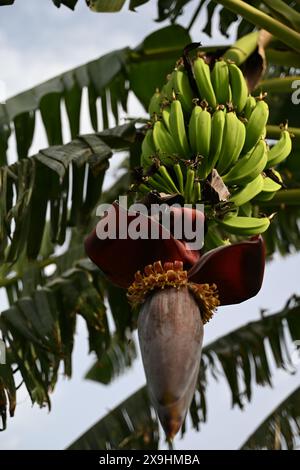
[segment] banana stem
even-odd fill
[[[0,288],[6,288],[14,284],[19,280],[22,279],[24,273],[20,273],[10,278],[1,278],[0,276]],[[30,265],[38,267],[40,269],[42,269],[52,264],[57,264],[58,259],[50,257],[50,258],[45,259],[37,262],[32,262]]]
[[[276,193],[276,194],[272,200],[264,202],[260,202],[259,204],[261,207],[270,206],[279,206],[283,204],[289,206],[299,206],[300,208],[300,189],[291,189],[287,190],[282,190]]]
[[[142,61],[147,61],[167,59],[173,58],[173,57],[177,59],[181,56],[183,51],[182,47],[178,48],[178,47],[164,47],[157,49],[149,49],[145,51],[141,52],[135,51],[130,51],[130,61],[138,63]],[[230,46],[222,44],[214,46],[200,47],[196,50],[200,51],[209,52],[213,52],[219,50],[225,50]]]
[[[290,47],[300,52],[300,34],[296,32],[292,29],[258,9],[241,0],[218,0],[218,3],[222,5],[235,13],[240,15],[253,24],[267,30],[279,39]]]

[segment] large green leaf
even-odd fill
[[[13,122],[16,136],[18,153],[20,158],[26,157],[31,144],[34,131],[34,114],[37,109],[41,110],[42,119],[50,145],[62,145],[62,131],[60,109],[61,101],[65,102],[72,138],[76,138],[80,131],[79,124],[80,118],[81,94],[83,87],[87,87],[94,92],[89,94],[90,110],[96,109],[98,100],[101,100],[102,111],[107,107],[106,94],[112,95],[115,106],[125,106],[127,98],[126,91],[115,87],[114,82],[115,78],[124,76],[124,65],[128,57],[128,49],[124,49],[106,55],[96,60],[65,73],[14,97],[7,100],[6,104],[1,106],[0,113],[0,128],[4,146],[8,135],[4,133],[4,129],[9,129]],[[95,131],[99,130],[91,113],[91,118]],[[2,154],[2,161],[5,159]],[[23,139],[26,134],[26,140]]]
[[[62,5],[64,5],[68,7],[73,10],[74,10],[78,0],[52,0],[53,4],[59,8]],[[0,6],[9,5],[10,5],[14,4],[15,0],[0,0]]]
[[[108,385],[112,380],[116,378],[132,365],[133,360],[136,359],[136,349],[134,341],[132,337],[127,336],[125,340],[121,340],[116,334],[112,339],[111,343],[109,347],[102,356],[100,360],[95,363],[86,374],[85,378]]]
[[[129,72],[130,87],[146,108],[156,88],[160,88],[166,81],[166,76],[173,68],[178,57],[178,50],[182,49],[192,41],[187,31],[177,24],[173,26],[167,27],[155,32],[146,38],[140,46],[136,48],[137,58],[144,57],[144,60],[135,62],[133,59]],[[156,52],[168,51],[167,56],[164,61],[159,61],[155,58],[152,60],[145,60],[149,55]]]
[[[62,145],[61,102],[65,103],[72,138],[75,139],[80,132],[81,95],[84,88],[88,88],[90,119],[95,132],[99,131],[98,116],[98,108],[100,104],[103,118],[103,127],[109,127],[109,116],[111,110],[117,125],[120,107],[126,111],[128,91],[128,78],[130,82],[130,88],[146,107],[155,88],[162,85],[167,75],[172,69],[186,44],[190,42],[190,37],[183,27],[177,25],[164,28],[153,33],[148,37],[135,49],[126,48],[109,53],[100,58],[65,73],[7,100],[5,104],[0,104],[0,165],[5,164],[7,144],[11,128],[14,128],[19,158],[25,158],[28,154],[34,133],[35,123],[35,111],[40,110],[49,145]],[[145,86],[145,72],[147,77],[147,86]]]
[[[65,375],[72,376],[72,355],[77,313],[85,319],[89,334],[89,340],[90,350],[95,352],[99,359],[109,346],[110,342],[110,337],[103,298],[103,293],[95,281],[95,277],[100,274],[91,263],[78,263],[75,267],[56,277],[26,297],[22,297],[6,311],[2,312],[0,319],[0,328],[4,339],[10,352],[8,366],[13,370],[18,368],[33,403],[38,403],[41,407],[46,404],[50,407],[50,393],[57,383],[59,366],[63,363]],[[8,390],[11,395],[11,381]],[[1,410],[3,417],[5,410]],[[6,390],[6,381],[3,386]]]
[[[248,450],[256,449],[259,450],[267,449],[271,450],[298,449],[297,445],[300,437],[300,388],[298,388],[284,400],[260,425],[251,435],[243,445],[241,449]]]
[[[71,450],[97,450],[134,449],[153,450],[158,448],[158,423],[152,419],[153,413],[145,388],[138,391],[109,413],[101,420],[96,423],[90,430],[85,433],[68,448]]]
[[[68,144],[49,147],[30,158],[23,158],[13,165],[0,167],[0,211],[1,217],[0,258],[5,262],[15,262],[24,250],[30,259],[34,259],[39,255],[45,230],[47,208],[50,204],[50,217],[51,239],[52,243],[62,245],[65,240],[67,227],[76,225],[80,230],[84,230],[101,195],[102,183],[113,149],[129,148],[135,138],[135,130],[134,121],[103,133],[80,136]],[[17,197],[14,202],[12,195],[15,190]],[[71,192],[71,202],[68,204],[68,196]],[[88,184],[85,192],[85,180]],[[71,173],[73,185],[69,177]]]
[[[97,12],[116,12],[121,10],[125,2],[125,0],[87,0],[87,3],[91,10]]]
[[[59,7],[58,8],[62,5],[64,5],[73,10],[74,10],[76,5],[78,1],[79,0],[52,0],[55,6]]]

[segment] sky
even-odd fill
[[[163,26],[154,22],[156,1],[152,1],[134,13],[125,10],[118,14],[96,14],[89,11],[82,0],[74,13],[64,7],[56,9],[49,0],[16,0],[14,6],[0,8],[0,81],[5,84],[5,96],[9,97],[69,69],[98,57],[109,51],[127,46],[136,46],[146,35]],[[77,329],[74,357],[74,373],[71,381],[61,377],[53,395],[51,412],[32,406],[24,388],[19,390],[16,416],[8,421],[8,430],[0,434],[0,449],[63,449],[114,407],[145,383],[144,371],[139,357],[131,370],[107,387],[82,379],[93,362],[93,357],[88,354],[87,335],[83,322],[79,319]],[[183,439],[177,438],[174,446],[178,449],[237,449],[254,429],[272,410],[282,400],[299,385],[300,371],[299,367],[294,375],[281,371],[274,373],[273,388],[255,388],[252,402],[243,411],[232,409],[229,389],[222,379],[217,383],[211,378],[208,389],[208,422],[201,427],[201,432],[189,431]],[[256,297],[240,305],[220,308],[213,320],[205,328],[205,344],[249,321],[259,319],[261,307],[273,312],[281,310],[290,294],[299,293],[299,270],[300,254],[282,259],[278,257],[267,266],[263,288]],[[39,120],[30,154],[47,146],[44,130]],[[194,26],[192,32],[193,39],[208,44],[212,41],[200,32],[200,27],[205,21],[205,15]],[[145,112],[132,96],[128,110],[131,115],[140,115]],[[82,132],[92,132],[86,112],[82,116]],[[194,1],[187,9],[182,21],[186,25],[193,11],[191,5],[196,6],[198,1]],[[114,177],[116,164],[114,164],[105,182],[106,187],[110,185]],[[0,311],[7,307],[5,296],[0,289]],[[15,146],[13,136],[10,143],[10,159],[14,158]],[[215,43],[225,42],[224,38],[215,35]],[[65,125],[64,136],[68,141],[68,132]]]

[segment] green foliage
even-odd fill
[[[261,450],[265,449],[272,450],[290,450],[297,449],[298,439],[300,435],[300,388],[297,388],[294,392],[277,407],[261,424],[251,435],[243,445],[242,450],[250,450],[254,449]]]
[[[87,3],[91,10],[97,12],[116,12],[121,10],[125,2],[125,0],[87,0]]]
[[[94,131],[109,127],[109,112],[113,114],[116,124],[118,124],[120,107],[127,111],[127,103],[128,93],[131,89],[146,107],[156,87],[162,85],[167,74],[174,66],[185,45],[190,42],[190,38],[185,29],[180,26],[170,26],[151,34],[134,50],[126,48],[112,52],[98,59],[67,72],[16,96],[7,100],[6,104],[0,105],[0,164],[5,165],[8,139],[13,128],[15,132],[19,160],[25,158],[28,154],[32,141],[35,125],[35,111],[40,110],[49,145],[62,145],[61,103],[65,102],[71,136],[74,140],[80,132],[80,120],[82,92],[84,88],[88,88],[90,118]],[[151,77],[151,81],[145,88],[145,74]],[[99,113],[98,107],[99,101],[102,117],[102,126],[98,118]]]
[[[146,389],[142,388],[109,413],[101,420],[69,447],[70,450],[89,450],[120,449],[124,450],[129,449],[134,449],[153,450],[158,448],[158,423],[153,418],[153,410],[149,402]]]
[[[59,7],[58,8],[62,5],[64,5],[73,10],[74,10],[76,5],[78,1],[79,0],[52,0],[55,6]]]
[[[100,360],[96,362],[86,374],[85,378],[94,381],[99,382],[106,385],[110,383],[121,374],[129,367],[131,366],[134,359],[136,359],[136,349],[135,344],[132,338],[121,339],[117,334],[112,339],[109,347],[102,356]]]
[[[68,144],[53,146],[30,158],[23,158],[14,164],[0,168],[0,207],[1,219],[0,258],[3,263],[15,263],[25,252],[29,259],[35,259],[40,255],[44,237],[48,235],[53,245],[57,244],[61,245],[65,242],[67,227],[76,226],[81,232],[89,221],[92,212],[100,198],[104,176],[112,153],[112,149],[128,148],[135,138],[135,129],[133,123],[129,123],[108,132],[91,135],[80,136]],[[50,207],[50,224],[48,229],[51,233],[45,234],[47,207]],[[12,197],[14,193],[18,194],[16,198]],[[68,205],[69,194],[71,201]],[[85,183],[88,184],[85,192]]]

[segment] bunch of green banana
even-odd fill
[[[142,193],[153,189],[170,194],[179,193],[184,197],[186,203],[194,203],[203,200],[200,182],[208,177],[215,167],[231,193],[227,203],[232,203],[230,214],[226,216],[212,215],[219,229],[238,236],[248,236],[263,233],[270,225],[270,217],[257,217],[254,204],[270,200],[282,186],[280,174],[273,170],[279,181],[266,169],[275,167],[287,158],[291,151],[291,136],[286,125],[282,126],[280,139],[270,150],[265,141],[269,109],[263,95],[255,98],[249,94],[246,81],[239,67],[227,58],[216,61],[211,69],[204,57],[197,57],[193,63],[193,71],[198,91],[198,97],[191,86],[189,76],[181,63],[172,71],[160,93],[157,89],[150,101],[149,110],[152,120],[142,144],[141,166],[146,170],[154,164],[159,165],[158,170],[150,176],[146,174],[140,188]]]

